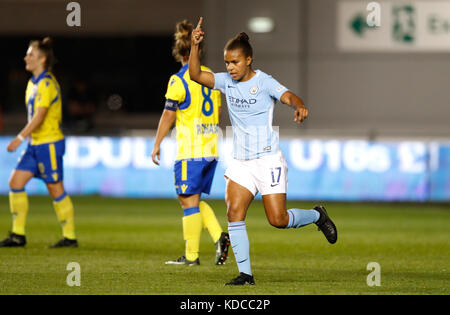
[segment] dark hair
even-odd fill
[[[47,70],[51,71],[56,61],[53,50],[53,42],[51,38],[49,37],[45,37],[44,39],[40,40],[31,40],[29,45],[37,47],[42,54],[46,57],[45,65],[44,65]]]
[[[237,34],[234,38],[230,39],[225,46],[224,50],[230,50],[241,49],[246,57],[253,57],[253,51],[252,47],[249,42],[249,36],[244,32],[240,32],[242,33]]]
[[[174,42],[172,50],[172,54],[177,61],[181,62],[190,55],[191,43],[191,36],[193,29],[193,25],[189,20],[184,20],[177,23],[176,26],[176,31],[174,34],[174,38],[175,42]],[[200,48],[202,48],[202,43],[200,43]]]

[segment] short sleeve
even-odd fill
[[[49,79],[45,78],[39,82],[38,89],[36,97],[36,101],[35,106],[38,107],[47,107],[47,108],[58,100],[59,96],[54,85],[54,84],[51,79]]]
[[[227,73],[221,72],[223,73],[214,73],[214,78],[215,82],[214,87],[215,90],[219,90],[223,93],[225,94],[225,90]]]
[[[280,101],[281,97],[284,93],[288,91],[288,89],[271,76],[268,76],[264,81],[263,85],[271,97],[279,101]]]
[[[182,103],[185,99],[186,93],[184,86],[181,80],[178,76],[174,75],[172,75],[169,81],[166,94],[165,95],[166,100],[165,107],[167,109],[172,110],[176,110],[178,104]]]

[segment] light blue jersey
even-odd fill
[[[233,127],[233,158],[241,160],[246,160],[255,159],[265,155],[273,154],[279,152],[279,134],[272,127],[274,105],[281,97],[288,90],[271,76],[257,69],[256,74],[249,80],[244,82],[236,81],[232,79],[229,73],[218,73],[214,74],[215,82],[215,88],[225,94],[229,112],[230,119]]]

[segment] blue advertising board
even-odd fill
[[[288,199],[304,200],[369,201],[450,201],[450,142],[397,141],[334,140],[314,139],[281,139],[280,145],[289,167]],[[139,137],[67,137],[64,161],[64,184],[68,193],[73,195],[96,194],[107,196],[127,197],[170,198],[176,197],[174,186],[173,166],[176,150],[176,141],[169,137],[162,142],[160,166],[155,165],[151,158],[154,139]],[[8,194],[8,179],[26,145],[22,144],[16,153],[8,153],[5,148],[12,137],[0,137],[0,194]],[[224,198],[225,182],[223,175],[230,160],[231,144],[229,138],[220,142],[220,157],[210,196],[212,198]],[[28,183],[26,190],[28,194],[46,194],[47,190],[43,182],[34,178]]]

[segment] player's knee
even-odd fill
[[[16,177],[12,176],[9,180],[9,188],[12,189],[23,189],[24,187],[25,186],[21,184],[21,183]]]
[[[195,207],[197,207],[199,206],[200,198],[200,194],[191,194],[187,195],[178,195],[178,199],[181,207],[184,209]]]
[[[283,229],[288,225],[288,218],[283,217],[279,216],[275,217],[270,217],[268,218],[269,222],[272,226],[276,228]]]
[[[52,197],[54,199],[62,195],[65,191],[65,190],[61,180],[60,182],[52,183],[47,183],[47,188],[49,193]]]
[[[235,203],[227,202],[227,217],[229,222],[238,221],[240,221],[244,219],[243,216],[243,209],[239,205]]]
[[[238,214],[237,208],[230,205],[227,205],[227,217],[229,222],[231,222],[236,220],[237,212]]]
[[[18,186],[17,188],[13,179],[9,179],[9,186],[10,190],[13,189],[18,189]]]

